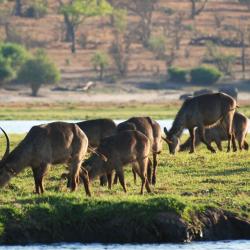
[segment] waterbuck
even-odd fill
[[[7,147],[5,155],[0,163],[0,187],[4,187],[8,183],[11,178],[21,172],[25,167],[30,166],[33,172],[35,184],[35,190],[38,194],[44,192],[43,182],[43,178],[50,164],[60,164],[65,163],[69,165],[71,181],[71,188],[73,192],[75,190],[77,181],[79,176],[79,171],[83,160],[87,151],[88,145],[88,141],[87,137],[81,129],[75,124],[60,122],[55,122],[47,124],[32,127],[25,137],[9,155],[9,139],[6,133],[4,131],[7,141]]]
[[[88,138],[88,151],[94,152],[90,149],[92,148],[93,149],[98,147],[100,143],[103,138],[108,137],[115,134],[116,132],[116,126],[115,122],[111,119],[92,119],[94,120],[89,120],[76,123],[86,135]],[[101,176],[100,179],[100,183],[102,186],[107,185],[107,177],[105,176]],[[68,179],[68,183],[67,186],[69,187],[70,182],[69,179],[69,174],[67,173],[63,173],[61,177],[61,179]]]
[[[248,131],[249,124],[248,119],[246,116],[238,112],[235,112],[233,119],[232,129],[233,135],[232,145],[234,151],[237,151],[237,147],[235,142],[235,138],[238,142],[239,150],[246,149],[244,150],[248,150],[249,147],[246,138]],[[220,151],[222,151],[222,148],[221,141],[228,140],[227,135],[224,128],[222,124],[219,124],[214,127],[205,129],[205,136],[209,144],[213,143],[214,141]],[[184,143],[180,145],[180,151],[184,151],[189,149],[191,145],[191,138],[189,137]],[[197,146],[199,145],[201,141],[199,135],[199,133],[196,129],[195,134],[196,141],[195,139],[195,145]]]
[[[103,138],[108,137],[115,134],[116,132],[116,125],[114,121],[110,119],[96,119],[92,120],[84,121],[76,123],[82,130],[86,135],[88,137],[89,145],[89,146],[94,148],[98,147],[100,143]]]
[[[114,135],[116,132],[116,126],[115,122],[111,119],[92,119],[94,120],[83,121],[76,124],[84,131],[84,132],[87,136],[89,141],[89,147],[96,148],[98,147],[102,139],[109,136]],[[103,186],[107,185],[107,178],[105,175],[100,177],[100,184]]]
[[[164,131],[167,137],[163,139],[168,143],[170,153],[174,154],[178,149],[180,138],[183,132],[184,128],[187,128],[189,131],[191,139],[191,146],[190,153],[193,153],[195,149],[195,129],[197,126],[201,142],[203,142],[211,152],[216,152],[214,148],[210,145],[206,139],[205,134],[205,128],[214,126],[219,123],[223,123],[226,132],[228,143],[227,151],[229,152],[231,147],[232,133],[232,122],[235,110],[236,110],[236,102],[233,98],[226,94],[222,93],[217,93],[213,94],[206,94],[191,98],[185,101],[177,114],[175,119],[169,132],[165,127]]]
[[[162,134],[160,125],[154,120],[153,120],[149,117],[133,117],[121,123],[117,126],[117,130],[118,132],[128,130],[136,130],[141,132],[148,137],[151,143],[151,149],[153,157],[153,167],[152,184],[156,184],[156,178],[157,158],[157,154],[161,153],[162,147]],[[148,174],[148,178],[151,183],[151,176],[152,175]],[[134,178],[136,178],[135,172],[134,174]],[[151,172],[150,170],[149,173]]]
[[[112,172],[115,170],[125,193],[127,191],[124,176],[124,172],[123,167],[128,164],[132,164],[134,170],[140,177],[142,181],[141,190],[141,194],[143,194],[145,184],[148,192],[152,192],[151,191],[147,177],[148,158],[150,153],[151,147],[150,141],[145,135],[138,131],[125,131],[117,134],[113,136],[108,137],[102,140],[101,143],[97,149],[97,152],[106,157],[106,160],[99,156],[94,154],[88,159],[84,162],[80,172],[80,176],[83,180],[87,195],[91,195],[89,188],[89,181],[93,180],[97,177],[102,175],[107,174],[108,178],[109,188],[111,188]]]

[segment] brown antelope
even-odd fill
[[[102,175],[107,174],[108,178],[109,188],[111,188],[112,172],[115,170],[125,193],[127,191],[125,182],[124,175],[123,167],[128,164],[132,164],[135,171],[140,177],[142,181],[141,190],[141,194],[143,194],[144,186],[146,186],[147,191],[151,193],[151,191],[147,177],[148,157],[150,153],[151,147],[150,141],[145,135],[138,131],[125,131],[109,137],[103,139],[96,151],[106,157],[106,162],[103,158],[93,154],[90,158],[86,160],[83,164],[84,167],[81,168],[80,176],[83,180],[86,192],[90,197],[89,183],[89,179],[91,181],[97,177]]]
[[[63,122],[55,122],[47,124],[32,127],[26,136],[13,151],[9,155],[9,139],[6,133],[4,131],[7,141],[7,147],[6,152],[0,164],[0,188],[6,185],[12,177],[20,173],[26,166],[31,166],[33,172],[35,184],[35,189],[38,194],[44,192],[43,182],[43,178],[50,164],[58,164],[65,163],[69,165],[71,180],[71,188],[73,192],[75,190],[80,168],[88,147],[88,141],[87,137],[81,129],[77,125]]]
[[[100,142],[103,138],[108,137],[115,134],[116,132],[116,125],[114,121],[110,119],[93,119],[95,120],[90,120],[76,123],[82,130],[86,135],[88,138],[90,148],[91,147],[96,148],[99,146]]]
[[[92,120],[84,121],[76,123],[86,135],[88,138],[88,147],[89,151],[94,151],[90,149],[92,148],[97,148],[103,138],[108,137],[115,134],[116,132],[116,125],[114,121],[110,119],[94,119]],[[101,176],[100,179],[100,184],[103,185],[103,186],[107,184],[107,177],[105,176]],[[68,179],[68,185],[67,183],[68,188],[70,186],[69,175],[68,173],[64,173],[61,177],[63,179]]]
[[[161,129],[160,125],[149,117],[133,117],[121,123],[117,126],[117,130],[118,132],[128,130],[136,130],[141,132],[148,137],[151,143],[151,149],[153,157],[153,169],[152,184],[156,184],[156,178],[157,158],[157,154],[161,153],[162,147],[162,136]],[[151,183],[151,174],[148,174],[148,178]],[[136,176],[134,172],[134,178],[135,180]],[[151,172],[150,170],[149,173]]]
[[[233,134],[232,146],[234,151],[237,151],[237,147],[235,141],[235,139],[237,139],[239,148],[241,150],[243,149],[248,150],[249,147],[246,138],[248,131],[249,123],[248,118],[244,115],[238,112],[235,112],[233,120],[232,130]],[[216,142],[215,143],[220,151],[222,151],[222,147],[221,142],[228,139],[224,128],[222,124],[219,124],[214,127],[205,129],[205,136],[210,146],[212,142]],[[180,151],[184,151],[189,149],[191,145],[191,138],[189,137],[184,143],[180,145]],[[201,141],[199,135],[199,133],[196,129],[195,141],[195,145],[197,146],[199,145]]]
[[[195,149],[195,129],[197,126],[201,142],[203,142],[212,153],[216,152],[214,148],[210,145],[206,139],[205,134],[205,128],[214,126],[219,123],[223,123],[224,125],[227,137],[228,143],[227,151],[229,152],[231,147],[232,133],[232,122],[235,110],[236,110],[236,101],[231,97],[223,93],[218,93],[214,94],[206,94],[191,98],[185,101],[177,114],[172,126],[169,131],[164,127],[164,131],[167,137],[163,139],[168,143],[170,153],[173,154],[178,150],[180,140],[179,139],[183,132],[184,128],[187,128],[189,131],[191,139],[191,148],[190,153],[193,153]]]

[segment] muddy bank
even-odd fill
[[[165,212],[164,211],[158,212],[153,215],[144,211],[138,216],[131,216],[126,213],[118,213],[111,210],[109,215],[102,216],[97,211],[95,216],[85,216],[82,212],[80,221],[78,207],[73,205],[69,215],[66,210],[65,213],[60,215],[55,211],[50,211],[45,208],[36,209],[31,211],[23,217],[19,214],[14,214],[7,210],[1,210],[1,218],[4,223],[0,224],[0,243],[5,244],[47,243],[62,242],[80,242],[91,243],[95,242],[104,243],[151,243],[174,242],[185,242],[199,240],[210,240],[245,239],[250,239],[250,222],[240,218],[231,213],[213,208],[207,209],[202,212],[196,212],[187,219],[182,218],[178,213],[169,211]],[[72,217],[75,212],[76,216]]]

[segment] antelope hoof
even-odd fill
[[[152,185],[155,185],[156,183],[156,177],[154,175],[152,178]],[[151,183],[150,182],[150,184],[151,184]]]
[[[211,148],[211,153],[216,153],[216,150],[212,149]]]
[[[190,154],[194,153],[195,151],[194,150],[190,150],[189,153]]]

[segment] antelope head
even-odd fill
[[[165,126],[164,128],[164,132],[166,136],[167,137],[162,137],[162,138],[168,145],[170,154],[175,154],[177,151],[178,153],[180,141],[178,137],[176,135],[172,134],[171,135]]]
[[[0,161],[0,187],[4,187],[8,182],[10,179],[15,173],[12,168],[8,168],[8,166],[6,164],[6,160],[9,154],[10,150],[10,143],[9,138],[6,132],[0,127],[5,136],[6,140],[7,143],[5,152],[1,160]]]

